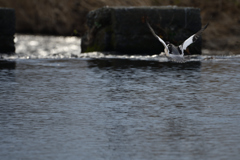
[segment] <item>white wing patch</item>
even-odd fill
[[[208,22],[204,27],[195,34],[191,36],[187,39],[184,41],[182,45],[179,46],[181,46],[180,49],[182,46],[182,51],[184,54],[184,49],[185,51],[187,47],[193,43],[196,42],[197,39],[201,36],[202,32],[206,29],[209,24]]]
[[[186,50],[186,49],[189,45],[193,43],[193,38],[195,34],[191,36],[189,38],[183,42],[182,47],[183,50],[181,51],[185,50]]]
[[[165,49],[164,48],[164,52],[166,49],[167,53],[168,54],[169,54],[169,50],[166,44],[154,31],[148,22],[147,23],[147,24],[150,30],[155,37],[163,44]]]

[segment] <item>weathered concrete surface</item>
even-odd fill
[[[2,8],[0,8],[0,53],[14,53],[15,51],[14,41],[15,27],[15,13],[14,9]]]
[[[81,46],[82,52],[101,51],[112,51],[125,54],[157,54],[163,51],[163,47],[159,41],[152,35],[146,24],[147,19],[157,34],[165,40],[177,45],[181,44],[185,39],[198,31],[201,27],[200,9],[170,6],[164,6],[162,7],[105,7],[90,12],[87,16],[87,20],[88,32],[83,36]],[[189,50],[191,54],[201,54],[201,39],[198,42],[190,46]]]

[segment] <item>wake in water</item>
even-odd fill
[[[110,53],[93,52],[87,53],[81,53],[80,45],[81,39],[77,37],[64,37],[48,36],[18,35],[17,33],[15,40],[16,50],[16,54],[12,55],[2,55],[2,59],[9,59],[13,60],[22,59],[69,59],[73,58],[92,59],[120,59],[141,60],[166,62],[170,61],[166,57],[157,55],[122,55]],[[235,56],[209,56],[210,54],[208,50],[203,50],[203,52],[209,55],[195,55],[185,56],[186,61],[203,61],[210,60],[214,61],[232,59],[239,57],[239,55]]]

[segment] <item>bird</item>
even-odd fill
[[[210,24],[208,23],[201,29],[196,33],[192,35],[187,39],[180,45],[179,46],[175,46],[174,44],[168,42],[164,42],[164,40],[159,37],[154,31],[148,22],[146,22],[150,30],[155,37],[163,44],[164,48],[164,52],[161,52],[160,54],[161,56],[165,56],[171,61],[179,63],[185,63],[186,61],[184,57],[184,52],[187,48],[190,45],[198,40],[202,33],[207,27]]]

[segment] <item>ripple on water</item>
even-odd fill
[[[210,56],[191,56],[190,62],[182,64],[170,63],[158,56],[134,56],[106,55],[96,52],[81,55],[78,48],[80,40],[76,38],[29,36],[18,36],[18,41],[16,42],[17,50],[16,57],[12,57],[15,65],[11,68],[0,68],[0,159],[80,159],[118,159],[239,159],[240,129],[239,87],[240,76],[239,72],[240,62],[239,56],[214,56],[213,60]],[[26,46],[22,45],[29,40]]]

